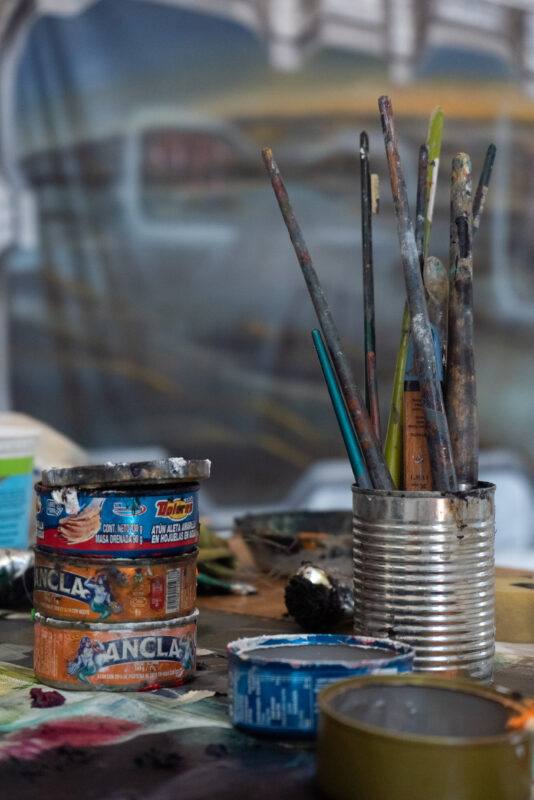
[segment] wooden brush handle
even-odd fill
[[[422,405],[422,399],[420,390],[409,385],[405,387],[403,399],[404,422],[403,427],[404,451],[404,489],[413,491],[424,490],[432,490],[432,476],[426,432],[426,423]]]

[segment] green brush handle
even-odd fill
[[[407,304],[405,304],[402,322],[400,342],[396,360],[391,401],[384,450],[385,459],[396,488],[400,489],[402,485],[403,463],[403,409],[404,377],[406,368],[410,330],[410,316]]]

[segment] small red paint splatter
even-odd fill
[[[65,697],[55,690],[45,691],[37,687],[30,690],[31,706],[38,708],[48,708],[63,705],[65,702]]]
[[[85,716],[44,723],[32,728],[28,728],[8,735],[4,739],[0,746],[0,759],[11,757],[22,759],[33,759],[47,750],[66,745],[73,747],[86,747],[97,746],[114,743],[122,739],[129,733],[142,727],[140,724],[126,720],[94,716]]]

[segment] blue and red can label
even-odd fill
[[[154,491],[143,489],[141,494],[128,494],[123,491],[65,488],[51,489],[37,485],[37,524],[36,537],[38,546],[66,553],[83,555],[135,557],[177,554],[193,550],[199,542],[198,485],[160,488]]]

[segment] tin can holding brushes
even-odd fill
[[[491,679],[495,640],[494,593],[494,538],[495,534],[494,485],[480,482],[478,487],[465,492],[386,492],[353,487],[354,630],[358,635],[386,636],[409,643],[415,650],[414,670],[456,674],[482,680]]]
[[[35,552],[34,585],[34,608],[41,614],[61,620],[74,621],[119,623],[124,622],[159,621],[187,615],[194,610],[196,599],[196,571],[197,551],[170,558],[136,559],[105,559],[54,554],[37,548]]]

